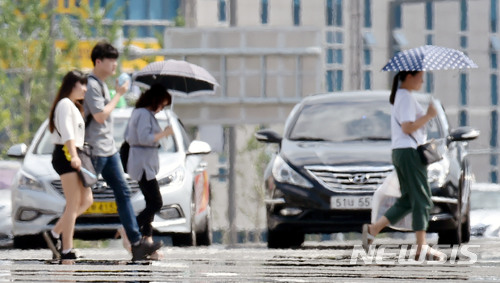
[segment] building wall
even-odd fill
[[[372,28],[366,29],[374,34],[375,42],[374,46],[371,47],[372,53],[372,62],[371,66],[373,73],[373,80],[372,89],[389,89],[392,81],[390,77],[380,71],[382,67],[387,63],[387,59],[389,56],[389,52],[387,47],[388,41],[390,36],[388,32],[388,17],[389,5],[387,0],[382,0],[376,5],[372,2],[371,9],[372,7]]]
[[[250,0],[237,0],[237,18],[238,26],[245,27],[254,26],[258,26],[261,24],[260,19],[260,1]]]
[[[268,26],[293,26],[292,11],[292,0],[270,0],[269,3],[269,22]],[[254,2],[259,2],[258,0]]]
[[[326,14],[324,9],[325,1],[323,0],[310,0],[306,1],[301,1],[301,26],[311,26],[320,27],[324,26],[326,21],[325,16]]]
[[[197,26],[212,27],[221,25],[224,23],[219,22],[218,17],[219,11],[218,4],[218,0],[205,0],[201,1],[197,1],[196,12],[196,19],[195,19]]]

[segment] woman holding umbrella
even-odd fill
[[[441,253],[427,246],[426,239],[426,232],[428,224],[430,211],[433,205],[431,198],[431,191],[427,179],[427,166],[422,162],[416,149],[418,145],[424,143],[426,139],[425,125],[438,114],[431,102],[425,112],[411,93],[420,89],[423,83],[424,71],[401,71],[394,78],[390,96],[391,110],[392,161],[398,176],[402,195],[390,209],[375,224],[363,224],[363,248],[367,251],[375,236],[384,228],[390,224],[395,224],[410,212],[413,214],[413,229],[416,234],[417,249],[416,254],[416,260],[424,252],[426,259],[435,260],[441,260]]]
[[[430,186],[427,180],[427,167],[421,160],[416,148],[426,141],[425,125],[438,113],[431,102],[425,112],[411,93],[418,90],[422,87],[424,71],[477,68],[476,64],[461,51],[439,46],[426,45],[399,52],[383,67],[381,71],[394,71],[398,72],[394,78],[390,96],[391,110],[391,125],[392,159],[400,184],[401,196],[385,214],[373,224],[364,224],[362,228],[362,237],[363,247],[366,252],[376,236],[382,229],[390,224],[395,224],[407,214],[412,213],[412,227],[416,234],[417,249],[416,259],[424,252],[426,259],[441,260],[445,257],[443,253],[428,247],[426,241],[426,233],[430,211],[433,205],[431,198]]]
[[[165,107],[171,104],[171,97],[167,90],[160,84],[155,84],[142,94],[136,103],[136,107],[132,113],[125,134],[125,139],[130,145],[129,157],[127,164],[127,171],[130,177],[137,181],[144,196],[146,205],[144,209],[137,217],[137,222],[143,236],[143,241],[153,243],[152,235],[153,229],[151,224],[156,213],[159,212],[163,204],[156,176],[159,169],[159,159],[158,154],[159,140],[173,134],[173,129],[169,126],[162,130],[154,115],[160,111]]]

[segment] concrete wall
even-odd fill
[[[206,68],[218,81],[220,85],[216,94],[216,99],[204,100],[195,102],[201,106],[206,105],[205,110],[187,112],[181,113],[183,119],[190,123],[196,118],[199,124],[208,121],[233,124],[241,122],[277,122],[272,116],[277,116],[275,110],[284,105],[288,108],[286,100],[292,105],[305,96],[314,93],[322,92],[323,70],[323,58],[321,53],[322,35],[320,29],[307,27],[261,28],[232,28],[170,29],[165,32],[165,41],[164,45],[167,50],[178,49],[183,50],[195,49],[201,52],[183,56],[187,60]],[[214,110],[215,106],[210,103],[218,99],[223,105],[219,111]],[[283,122],[287,113],[283,113],[276,118]],[[179,102],[190,103],[190,99],[179,100]],[[318,52],[308,53],[311,49]],[[263,54],[263,50],[271,52]]]
[[[282,26],[293,26],[292,0],[273,0],[269,2],[269,18],[268,25],[277,27]],[[255,1],[258,2],[260,1]]]
[[[323,0],[309,0],[301,2],[301,26],[311,26],[320,27],[325,25],[326,21],[326,13],[324,9],[325,1]]]
[[[237,0],[237,25],[241,27],[258,26],[262,25],[260,20],[261,16],[260,1],[250,0]]]

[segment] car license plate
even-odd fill
[[[117,214],[117,207],[115,202],[114,201],[112,202],[95,202],[83,213],[86,214]]]
[[[331,209],[371,209],[372,197],[373,196],[344,196],[340,197],[331,197]]]

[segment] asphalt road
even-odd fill
[[[120,242],[114,241],[106,248],[83,248],[79,250],[82,258],[73,262],[61,262],[51,260],[51,253],[47,250],[22,250],[6,249],[0,250],[0,282],[166,282],[362,282],[375,282],[430,281],[451,282],[464,281],[483,282],[500,281],[500,239],[473,239],[468,245],[453,249],[442,249],[448,256],[447,262],[412,262],[398,259],[402,251],[411,251],[411,240],[386,238],[377,241],[375,252],[379,257],[353,256],[360,251],[359,240],[344,241],[306,242],[301,249],[271,250],[266,248],[265,244],[241,245],[230,247],[219,245],[204,247],[179,248],[167,246],[162,249],[165,258],[157,261],[129,262],[130,256],[121,246]]]

